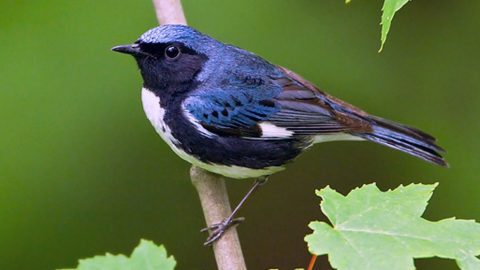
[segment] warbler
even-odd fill
[[[441,166],[448,165],[442,156],[443,149],[436,144],[434,137],[417,129],[372,115],[320,90],[316,86],[290,70],[272,63],[248,51],[220,42],[190,27],[182,25],[164,25],[147,31],[134,44],[117,46],[111,50],[131,55],[135,58],[143,78],[142,101],[146,115],[156,131],[178,156],[194,165],[214,173],[233,178],[257,178],[251,192],[256,188],[270,175],[284,169],[284,166],[312,145],[321,142],[347,140],[370,141],[396,149]],[[233,219],[238,208],[225,221],[210,228],[212,232],[206,244],[210,244],[221,236],[227,228],[239,220]]]

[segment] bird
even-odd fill
[[[211,232],[205,244],[210,245],[221,237],[227,229],[243,220],[234,216],[251,193],[265,182],[269,176],[282,170],[299,155],[314,144],[332,141],[369,141],[398,150],[435,164],[446,167],[447,163],[442,155],[445,151],[437,145],[434,137],[418,129],[370,114],[321,90],[313,84],[287,68],[272,63],[253,53],[235,46],[223,43],[186,25],[167,24],[153,28],[144,33],[132,44],[116,46],[111,50],[134,56],[143,79],[141,97],[144,111],[155,130],[177,155],[188,162],[213,173],[236,179],[256,179],[253,186],[230,215],[223,221],[203,230]]]

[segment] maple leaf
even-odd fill
[[[315,193],[322,198],[321,209],[333,225],[317,221],[312,222],[308,225],[314,232],[305,237],[310,253],[317,255],[323,255],[328,254],[329,260],[333,267],[340,270],[385,270],[406,270],[415,269],[413,258],[424,258],[436,256],[455,260],[460,268],[464,270],[480,270],[480,261],[476,256],[480,255],[480,225],[472,220],[460,220],[453,218],[436,221],[429,221],[421,217],[433,192],[437,185],[412,184],[384,192],[380,191],[374,183],[353,190],[346,197],[327,186]]]

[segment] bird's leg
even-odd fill
[[[231,227],[237,225],[245,220],[243,217],[235,218],[235,216],[240,209],[245,203],[247,199],[251,196],[256,189],[264,184],[268,180],[268,176],[264,176],[255,180],[254,184],[242,199],[229,216],[220,223],[213,224],[210,226],[201,230],[203,232],[209,231],[211,232],[204,245],[210,245],[217,240]]]

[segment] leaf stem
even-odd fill
[[[307,270],[313,270],[316,262],[317,256],[318,255],[312,255],[311,259],[308,266]]]

